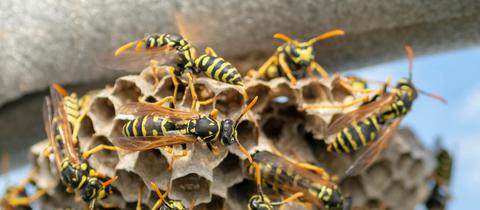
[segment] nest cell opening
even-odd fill
[[[125,201],[130,202],[136,202],[138,197],[138,193],[141,188],[142,190],[142,201],[144,201],[146,197],[145,194],[147,188],[144,183],[141,177],[135,173],[123,170],[117,170],[116,175],[120,177],[113,185],[114,186],[120,191]]]
[[[159,82],[159,86],[155,92],[155,96],[161,99],[162,98],[170,96],[173,96],[174,92],[174,85],[171,77],[170,76],[166,76]],[[184,96],[185,91],[186,89],[186,85],[181,82],[180,78],[177,77],[178,81],[179,81],[177,95],[176,101],[181,101]]]
[[[340,102],[344,101],[344,99],[348,96],[352,96],[352,93],[338,82],[334,82],[332,85],[332,89],[331,92],[335,101]]]
[[[93,123],[89,116],[85,116],[81,122],[80,129],[78,135],[80,138],[85,137],[91,137],[95,132],[93,125]]]
[[[391,177],[393,177],[393,173],[390,169],[391,163],[385,160],[382,161],[378,162],[377,162],[367,169],[367,177],[369,178],[371,186],[375,186],[379,189],[385,189],[385,187],[388,187],[389,182],[390,184]]]
[[[118,155],[116,151],[106,150],[102,150],[100,151],[95,153],[89,158],[94,158],[99,161],[98,162],[107,167],[113,170],[117,164],[119,160],[119,159]],[[104,136],[95,136],[92,143],[88,148],[88,150],[92,149],[101,144],[109,146],[113,146],[111,142]]]
[[[161,188],[167,185],[168,180],[170,179],[171,173],[167,170],[169,163],[164,155],[158,150],[147,150],[149,151],[140,152],[138,156],[134,170],[138,174],[147,181],[151,181],[162,182],[165,184],[160,186]]]
[[[247,101],[252,101],[255,96],[258,96],[258,100],[256,104],[252,109],[254,111],[262,110],[268,103],[270,103],[269,99],[270,89],[268,86],[261,84],[257,84],[256,86],[250,87],[246,90],[247,94],[248,94],[249,100]]]
[[[262,126],[262,130],[269,139],[275,140],[279,140],[282,134],[282,132],[286,123],[283,119],[276,117],[272,116],[265,120],[265,121]]]
[[[423,171],[424,171],[424,165],[422,161],[420,160],[415,160],[414,162],[408,171],[408,176],[413,178],[414,177],[420,177]]]
[[[228,153],[227,157],[214,169],[214,174],[221,174],[222,176],[226,176],[226,177],[233,173],[234,174],[241,173],[241,167],[240,163],[241,161],[239,157],[232,153]]]
[[[106,122],[110,122],[115,116],[115,109],[113,104],[110,100],[110,99],[103,97],[99,98],[97,98],[93,101],[90,109],[92,114],[99,120],[105,123]]]
[[[216,98],[215,107],[216,108],[222,113],[226,115],[229,115],[240,111],[243,107],[245,103],[244,98],[241,93],[237,90],[233,88],[228,88],[228,89],[218,94]]]
[[[124,80],[117,80],[116,84],[115,85],[114,90],[112,94],[113,95],[120,99],[123,103],[134,102],[138,101],[138,99],[142,94],[141,90],[139,89],[135,83],[130,81]]]
[[[259,130],[255,123],[251,121],[248,120],[244,120],[239,123],[237,130],[238,135],[238,139],[242,145],[248,149],[253,147],[257,145],[258,144]]]
[[[176,199],[181,199],[187,202],[191,202],[193,197],[196,200],[207,200],[210,196],[210,181],[203,177],[197,174],[192,173],[188,174],[188,175],[174,179],[171,183],[172,189],[171,195]],[[188,206],[190,205],[185,205]]]
[[[306,103],[318,103],[324,101],[329,100],[329,94],[328,96],[329,89],[322,84],[318,82],[311,82],[311,83],[303,87],[301,91],[303,100]]]

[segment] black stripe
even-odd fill
[[[226,82],[231,83],[228,81],[234,77],[238,74],[238,71],[234,71],[234,72],[228,75],[226,79]],[[227,69],[230,70],[230,69],[235,67],[231,66],[232,67]]]
[[[212,65],[215,59],[214,57],[210,56],[205,56],[202,60],[200,64],[200,66],[204,72],[208,69],[208,67]],[[203,61],[204,59],[208,59],[208,63],[207,61],[206,65],[203,65]]]
[[[363,145],[361,140],[360,135],[357,131],[357,129],[354,129],[353,126],[351,128],[353,129],[349,129],[350,133],[352,137],[352,139],[357,145],[357,150]],[[360,127],[359,131],[360,130],[361,131],[363,130],[361,128],[365,126],[365,125],[362,120],[362,122],[361,122],[356,125]],[[352,145],[352,150],[354,150],[353,146]]]
[[[216,70],[217,72],[218,70],[225,61],[224,60],[220,58],[216,58],[216,59],[220,59],[221,60],[217,63],[216,64],[213,68],[212,71],[212,78],[215,79]],[[221,80],[221,77],[218,79]]]
[[[346,134],[342,130],[342,133],[341,134],[345,144],[348,148],[350,151],[350,152],[354,151],[353,147],[348,139]],[[352,135],[352,132],[355,132],[355,128],[351,125],[347,127],[347,130],[350,135]]]

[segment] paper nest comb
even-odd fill
[[[240,88],[224,84],[201,76],[195,80],[195,87],[201,101],[217,95],[217,99],[214,104],[201,107],[200,112],[207,113],[214,107],[219,109],[219,119],[230,118],[235,119],[248,102],[255,96],[259,97],[257,104],[244,118],[239,126],[239,141],[252,153],[258,150],[271,150],[272,145],[291,157],[303,161],[311,162],[326,168],[328,172],[338,176],[343,193],[353,197],[354,207],[376,208],[383,205],[389,209],[412,209],[428,195],[427,180],[433,169],[435,162],[432,154],[423,149],[408,130],[403,130],[396,134],[389,145],[376,162],[362,176],[346,177],[342,174],[354,160],[355,155],[331,154],[326,152],[322,134],[333,116],[344,113],[350,109],[327,109],[302,112],[297,110],[303,102],[333,104],[355,99],[354,95],[338,84],[335,79],[300,80],[294,88],[286,79],[281,78],[270,81],[246,80],[244,86],[247,94]],[[201,144],[187,145],[188,155],[176,161],[171,171],[167,170],[172,155],[160,149],[142,152],[120,153],[108,151],[99,152],[89,158],[89,164],[102,173],[110,176],[119,175],[119,180],[113,184],[115,193],[101,203],[114,203],[121,209],[135,209],[138,191],[142,189],[142,204],[150,209],[158,198],[153,192],[148,183],[153,180],[164,192],[171,185],[169,198],[182,200],[187,207],[191,205],[193,200],[197,209],[246,209],[248,199],[256,189],[252,182],[242,174],[242,167],[245,157],[235,144],[227,148],[220,146],[220,155],[216,156]],[[138,97],[143,97],[148,101],[158,100],[173,93],[173,84],[169,75],[160,67],[158,84],[154,87],[154,80],[149,69],[144,70],[141,74],[120,77],[113,86],[89,93],[93,96],[89,114],[83,121],[79,137],[82,152],[100,144],[112,145],[110,136],[122,135],[121,130],[127,119],[123,116],[117,115],[117,110],[125,103],[138,101]],[[59,183],[53,162],[40,155],[47,142],[43,141],[32,147],[34,167],[38,168],[40,172],[36,182],[42,187],[54,186],[42,200],[41,209],[48,209],[72,207],[83,208],[82,202],[75,203],[73,194],[66,193],[63,185]],[[190,92],[184,85],[180,85],[177,105],[177,109],[188,110],[191,102]],[[300,209],[300,205],[294,203],[286,205],[286,209]],[[173,151],[180,152],[180,146]]]

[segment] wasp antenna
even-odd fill
[[[116,50],[114,54],[116,56],[120,55],[121,53],[128,49],[132,47],[136,44],[137,41],[133,41],[131,42],[130,42],[126,44],[123,45]]]
[[[327,32],[320,35],[316,37],[309,40],[308,43],[311,45],[318,41],[332,37],[337,36],[345,35],[345,32],[342,30],[333,30],[328,32]]]
[[[151,187],[152,187],[159,198],[161,199],[161,203],[166,203],[165,198],[167,196],[168,192],[168,190],[164,193],[166,194],[162,194],[159,189],[157,185],[153,182],[151,181],[150,183]]]
[[[249,104],[242,112],[237,119],[235,123],[235,127],[236,125],[237,127],[238,123],[243,116],[255,105],[258,99],[258,96],[255,96],[255,97]]]
[[[406,44],[405,48],[409,64],[409,81],[412,81],[412,77],[413,63],[414,54],[413,49],[411,46],[407,45]]]
[[[113,177],[107,181],[102,184],[105,188],[106,187],[110,185],[115,182],[118,178],[118,176],[115,176]]]
[[[432,98],[441,102],[445,104],[448,104],[448,101],[443,97],[442,96],[427,92],[423,90],[419,89],[417,89],[417,93],[418,92],[422,94]]]
[[[67,96],[68,94],[68,92],[60,85],[56,83],[54,83],[51,85],[51,89],[53,89],[59,93],[63,96]]]
[[[283,40],[283,41],[291,43],[295,41],[286,35],[281,33],[275,33],[273,37],[277,39]]]

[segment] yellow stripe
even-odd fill
[[[320,192],[315,196],[318,196],[318,198],[322,199],[325,192],[326,187],[324,186],[322,186]]]
[[[379,125],[376,117],[373,117],[371,118],[376,129],[379,130],[380,128],[380,126]]]
[[[358,148],[357,143],[354,141],[352,136],[350,132],[346,132],[347,139],[352,146],[352,147],[355,152]],[[356,123],[358,122],[353,122],[352,124],[353,128],[358,132],[356,133],[359,133],[357,128],[359,128],[358,124]]]
[[[154,136],[158,136],[158,131],[155,129],[152,130],[152,135]]]
[[[355,127],[354,125],[354,127],[356,131],[359,136],[363,146],[365,146],[367,142],[366,141],[365,137],[361,130],[361,129],[358,125],[357,123]],[[367,120],[363,120],[364,123],[368,125],[369,124],[368,119]],[[356,150],[357,150],[356,146],[355,149]]]
[[[203,62],[202,60],[202,65],[205,66],[208,62],[208,61],[213,58],[206,56],[204,56],[203,60],[202,58]]]
[[[345,152],[349,153],[350,151],[349,149],[345,144],[344,140],[341,135],[341,132],[339,132],[337,138],[338,136],[338,141],[341,147],[343,148]],[[344,128],[343,132],[347,132],[346,130],[348,129]]]
[[[207,55],[203,55],[201,56],[195,60],[195,64],[198,68],[200,65],[200,61]]]
[[[129,131],[129,127],[131,123],[131,121],[128,121],[126,125],[125,123],[124,130],[124,135],[127,136],[131,136],[130,132]]]
[[[214,70],[215,65],[222,61],[222,59],[220,58],[216,58],[210,66],[208,66],[206,73],[209,77],[213,78],[212,74],[213,68]]]
[[[330,188],[326,188],[326,192],[327,192],[325,196],[323,198],[326,203],[330,198],[332,194],[332,189]]]
[[[332,143],[336,152],[340,153],[343,151],[340,151],[339,147],[338,149],[338,145],[337,141],[336,141],[332,142]]]
[[[167,122],[168,121],[164,119],[161,123],[161,127],[160,125],[163,135],[164,135],[168,132],[167,131],[165,127],[165,125]]]
[[[241,74],[235,74],[235,76],[234,77],[230,79],[228,83],[233,83],[233,81],[234,81],[241,76],[239,75]]]
[[[225,71],[225,68],[230,64],[226,62],[225,61],[215,73],[214,77],[218,80],[220,80],[220,78],[219,77],[221,72]],[[222,76],[221,81],[225,81],[226,77],[230,73],[231,69],[229,69],[227,73],[223,75],[223,78]]]
[[[135,137],[136,135],[137,137],[138,131],[137,133],[136,127],[138,123],[138,118],[136,118],[133,122],[132,130]]]
[[[150,116],[144,116],[143,120],[142,121],[141,127],[142,131],[142,135],[145,136],[147,136],[147,131],[145,125],[149,117]]]

